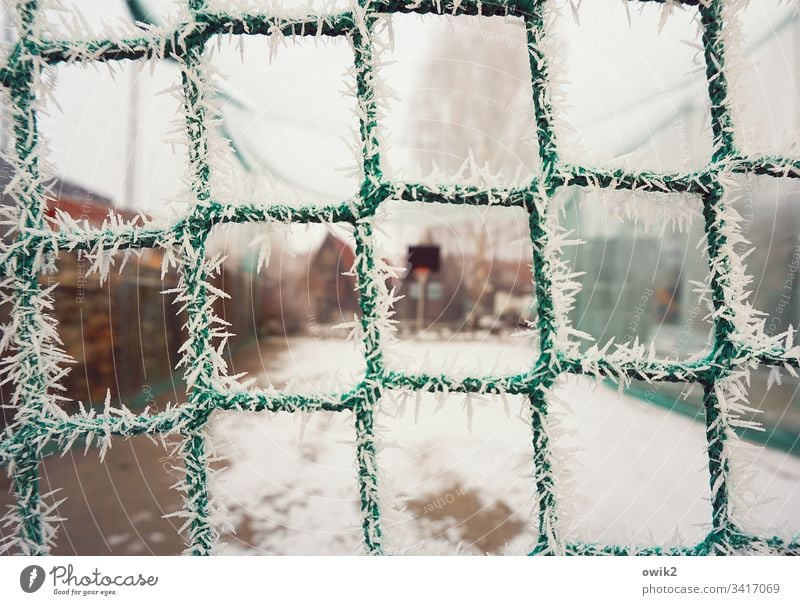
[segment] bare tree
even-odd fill
[[[409,145],[415,150],[424,174],[435,166],[448,175],[456,174],[471,155],[477,165],[496,173],[500,171],[508,178],[519,172],[521,179],[526,180],[534,173],[537,157],[525,30],[521,21],[498,18],[453,18],[441,17],[430,23],[435,29],[436,38],[420,78],[425,88],[413,104],[411,119],[414,126],[408,131]]]

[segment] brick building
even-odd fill
[[[126,404],[144,403],[151,395],[179,386],[172,383],[172,373],[181,339],[180,328],[182,323],[170,301],[161,292],[176,285],[175,274],[161,280],[161,253],[156,250],[144,250],[140,256],[132,256],[122,272],[113,268],[107,282],[101,286],[97,274],[89,274],[90,263],[77,252],[59,252],[55,274],[42,275],[40,279],[44,288],[57,284],[53,292],[54,311],[64,348],[75,362],[61,382],[65,389],[64,395],[74,402],[81,401],[87,404],[102,404],[109,389],[114,403],[124,398]],[[56,179],[49,189],[46,214],[52,218],[58,208],[75,219],[98,227],[113,207],[111,200],[66,180]],[[9,206],[16,202],[3,192],[13,173],[9,165],[0,159],[0,205]],[[3,303],[0,307],[0,322],[7,323],[10,311],[9,293],[3,293]],[[0,400],[5,405],[11,404],[11,385],[5,384],[0,389]],[[13,410],[3,409],[0,425],[6,424],[13,415]],[[133,213],[116,209],[116,213],[129,220]],[[13,237],[4,226],[2,237]]]

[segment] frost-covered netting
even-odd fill
[[[555,134],[546,24],[552,10],[544,0],[486,3],[473,0],[362,0],[348,9],[313,15],[219,12],[204,0],[188,0],[186,20],[171,29],[147,29],[132,38],[85,40],[46,40],[37,27],[38,0],[18,0],[15,4],[18,41],[0,71],[14,141],[10,160],[16,171],[6,191],[17,203],[5,219],[15,237],[2,243],[3,286],[13,308],[2,338],[2,380],[13,383],[14,420],[1,437],[0,460],[12,475],[17,505],[5,519],[17,532],[5,548],[28,554],[46,553],[54,538],[54,506],[47,506],[39,490],[38,467],[47,446],[54,443],[64,450],[80,439],[100,447],[101,456],[119,435],[179,436],[186,475],[181,484],[188,552],[210,554],[222,520],[209,496],[205,426],[214,410],[313,412],[319,410],[350,413],[354,419],[364,546],[369,553],[383,554],[373,409],[387,391],[526,395],[530,406],[533,463],[538,504],[538,536],[532,554],[657,554],[800,553],[800,542],[745,533],[737,522],[730,454],[746,403],[748,369],[761,363],[795,373],[800,357],[791,332],[776,338],[765,335],[761,315],[746,302],[748,277],[734,247],[743,240],[727,191],[736,172],[800,178],[800,158],[744,155],[738,150],[728,95],[725,49],[733,28],[725,27],[734,3],[715,0],[686,1],[701,25],[714,147],[712,159],[703,169],[686,174],[604,170],[562,162]],[[400,12],[513,18],[525,22],[540,165],[540,174],[526,187],[440,185],[389,181],[381,169],[378,123],[381,90],[376,68],[376,32],[385,14]],[[383,342],[391,336],[392,293],[387,290],[388,267],[374,254],[373,219],[381,203],[391,199],[437,203],[516,206],[528,212],[539,339],[528,370],[517,374],[459,377],[390,371],[384,364]],[[564,541],[559,522],[558,474],[554,470],[547,395],[559,376],[569,373],[628,380],[695,382],[703,384],[713,529],[700,543],[689,547],[643,548]],[[354,198],[328,206],[236,205],[211,195],[213,120],[203,47],[218,34],[285,36],[344,36],[351,42],[360,127],[361,187]],[[205,257],[205,241],[215,224],[247,222],[345,223],[352,226],[356,243],[355,271],[362,313],[357,325],[367,369],[364,379],[346,394],[314,397],[243,387],[230,375],[220,352],[228,335],[211,304],[222,294],[209,281],[221,261]],[[191,211],[172,224],[109,220],[98,230],[61,216],[47,221],[35,108],[42,95],[41,74],[45,65],[114,60],[174,60],[180,65],[192,195]],[[549,208],[558,189],[571,185],[699,196],[702,200],[709,265],[707,290],[713,308],[714,342],[708,355],[686,362],[659,361],[642,347],[593,348],[581,355],[567,317],[577,286],[559,252],[568,241]],[[56,252],[79,250],[93,260],[93,268],[105,275],[116,256],[156,247],[164,249],[166,265],[177,266],[181,276],[175,295],[187,318],[180,363],[187,383],[187,402],[158,412],[135,414],[124,407],[67,413],[62,409],[59,383],[69,359],[62,349],[52,311],[50,289],[41,288],[38,275],[52,268]]]

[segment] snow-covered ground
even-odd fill
[[[528,553],[535,539],[536,511],[530,424],[522,397],[410,396],[395,395],[382,401],[377,415],[384,533],[389,551],[416,553]],[[569,538],[629,544],[692,544],[709,529],[710,509],[703,424],[581,378],[570,377],[558,384],[552,406],[559,428],[554,439],[562,529]],[[223,538],[222,553],[351,554],[361,550],[352,417],[349,413],[300,415],[232,412],[216,415],[211,428],[212,439],[227,465],[213,480],[213,494],[228,508],[237,531]],[[733,484],[747,530],[790,537],[800,528],[800,460],[786,453],[745,445],[736,455],[752,475]],[[398,343],[392,357],[409,369],[433,369],[450,373],[519,371],[532,358],[530,343],[487,337],[473,340],[437,339]],[[301,392],[315,392],[339,381],[354,384],[363,365],[353,343],[337,339],[291,338],[260,379]]]

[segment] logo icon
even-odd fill
[[[45,578],[45,572],[43,568],[37,565],[30,565],[23,569],[20,575],[20,585],[23,591],[27,593],[33,593],[40,589],[44,582]]]

